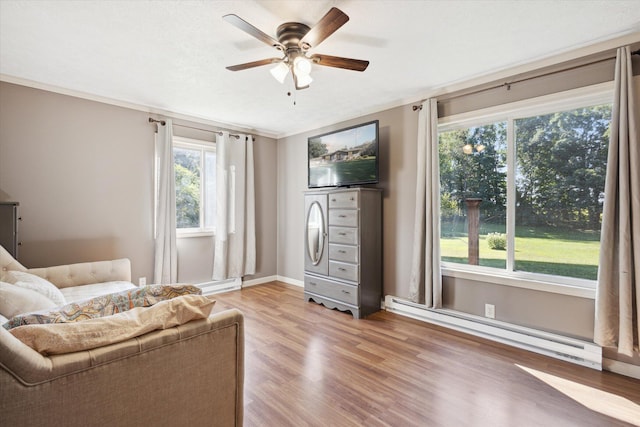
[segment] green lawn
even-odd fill
[[[597,276],[597,269],[599,253],[599,237],[597,233],[587,232],[576,232],[527,227],[516,227],[515,249],[516,270],[523,271],[558,275],[595,280]],[[449,224],[443,224],[443,236],[441,240],[441,252],[443,261],[462,263],[467,264],[468,244],[466,234],[459,231],[453,232]],[[481,230],[479,246],[480,265],[501,268],[506,268],[506,251],[494,250],[490,249],[486,241],[486,235],[490,232],[504,232],[504,225],[484,225]]]

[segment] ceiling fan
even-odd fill
[[[309,50],[316,47],[349,20],[348,16],[339,9],[334,7],[312,28],[304,24],[296,22],[289,22],[281,24],[277,29],[277,40],[268,35],[234,14],[224,15],[223,19],[261,41],[277,49],[284,55],[280,58],[271,58],[225,67],[229,70],[238,71],[270,64],[277,64],[270,72],[280,83],[284,83],[286,76],[291,72],[296,90],[308,88],[312,80],[310,74],[313,63],[320,65],[363,72],[369,66],[369,61],[318,54],[307,55]]]

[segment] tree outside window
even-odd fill
[[[469,228],[466,200],[470,198],[480,199],[479,244],[479,265],[523,272],[595,280],[597,276],[599,241],[604,191],[611,105],[596,105],[526,117],[516,117],[487,124],[469,126],[442,131],[439,135],[439,148],[441,195],[441,245],[442,261],[460,264],[468,264]],[[502,246],[501,237],[507,243]]]
[[[215,198],[216,172],[215,167],[216,163],[215,148],[212,143],[203,142],[199,144],[190,139],[187,143],[181,138],[175,138],[174,145],[174,161],[176,204],[176,227],[179,232],[212,232],[215,226],[216,208]]]

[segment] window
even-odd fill
[[[441,259],[445,269],[505,275],[519,279],[592,288],[597,277],[600,230],[603,204],[611,111],[610,90],[600,91],[569,98],[565,97],[548,102],[528,101],[506,111],[458,120],[442,120],[439,129],[439,151],[441,194]]]
[[[178,234],[182,235],[198,233],[212,233],[215,227],[216,211],[216,156],[215,145],[210,142],[174,137],[174,146],[173,150],[174,158],[176,204],[176,225]]]

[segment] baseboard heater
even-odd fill
[[[199,287],[202,291],[202,295],[209,295],[241,289],[242,284],[242,280],[239,278],[232,279],[217,281],[213,281],[196,284],[195,286]]]
[[[602,370],[602,350],[600,346],[590,342],[532,329],[445,309],[429,309],[422,305],[391,296],[385,296],[385,309],[388,311],[469,334],[570,362],[598,370]]]

